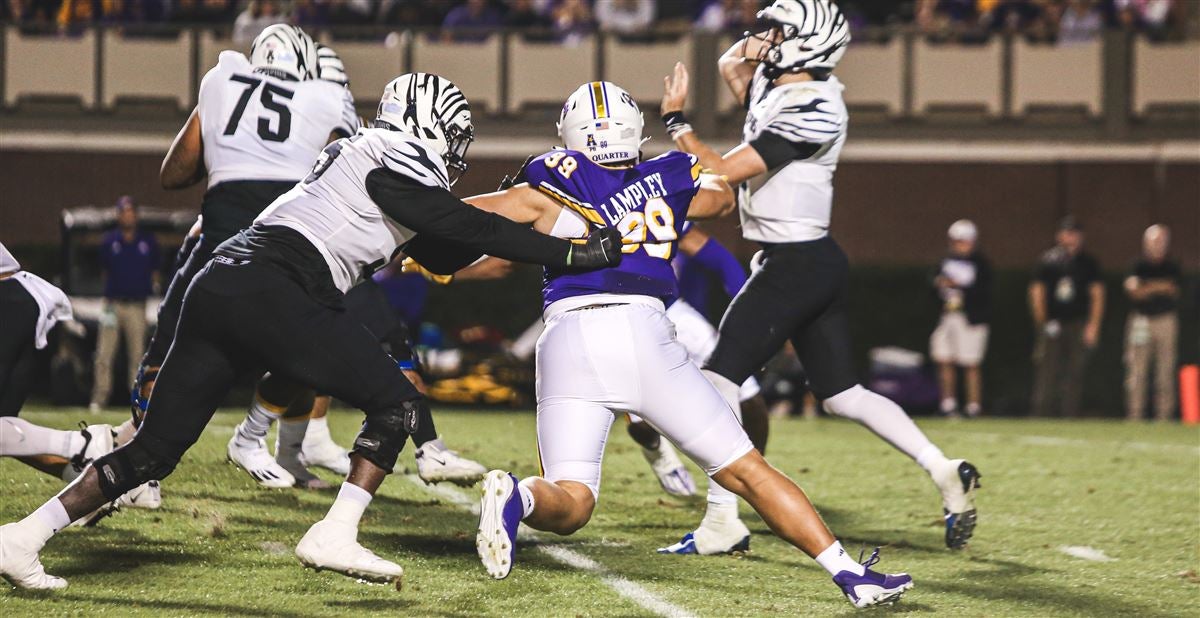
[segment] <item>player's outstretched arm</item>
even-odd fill
[[[685,65],[681,62],[676,64],[673,75],[664,78],[665,91],[661,106],[664,122],[671,137],[678,149],[696,156],[703,167],[725,177],[730,184],[738,184],[767,171],[767,165],[757,151],[748,144],[741,144],[723,156],[698,138],[683,113],[688,90],[688,75]]]
[[[718,66],[719,72],[739,104],[745,104],[749,87],[756,69],[759,49],[763,43],[761,38],[752,36],[741,39],[732,45],[718,60]]]
[[[688,214],[688,220],[701,220],[721,217],[733,211],[735,204],[735,195],[729,183],[720,176],[709,174],[701,174],[701,186],[689,205]]]
[[[494,213],[515,222],[531,225],[538,231],[545,234],[550,232],[561,208],[555,201],[526,183],[522,183],[500,191],[468,197],[463,201],[482,210]]]
[[[203,145],[200,118],[198,109],[194,109],[188,120],[177,135],[163,161],[160,171],[160,180],[162,188],[170,190],[186,188],[202,180],[206,174],[203,158]]]

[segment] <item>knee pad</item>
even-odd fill
[[[423,398],[404,402],[399,408],[391,408],[367,414],[359,434],[355,439],[352,451],[388,472],[392,472],[397,459],[409,435],[415,433],[420,425],[420,417],[424,414],[430,414],[428,402]]]
[[[858,421],[862,420],[867,412],[868,402],[874,397],[879,396],[860,385],[856,385],[824,400],[823,407],[828,413]]]
[[[92,465],[97,471],[101,490],[107,500],[112,501],[131,490],[151,480],[160,480],[171,474],[183,453],[168,443],[153,436],[141,432],[128,444],[95,460]]]

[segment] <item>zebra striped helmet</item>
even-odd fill
[[[349,82],[343,62],[333,49],[318,42],[316,43],[318,75],[319,79],[332,82],[344,86],[349,86]]]
[[[770,6],[758,12],[757,17],[772,24],[773,28],[766,37],[754,35],[764,41],[758,60],[763,63],[765,72],[771,80],[784,74],[810,70],[828,72],[832,70],[843,55],[850,38],[849,26],[846,17],[832,0],[775,0]]]
[[[261,72],[283,79],[302,81],[315,78],[318,70],[316,64],[318,56],[314,40],[299,27],[283,24],[274,24],[265,28],[253,41],[250,51],[250,62]]]
[[[465,95],[453,83],[437,75],[426,73],[409,73],[397,77],[385,87],[379,106],[374,126],[408,133],[424,141],[444,158],[452,185],[467,169],[465,158],[466,152],[474,137],[470,108]]]

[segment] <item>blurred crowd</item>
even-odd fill
[[[241,39],[274,22],[290,21],[307,28],[369,26],[397,26],[439,29],[443,38],[464,41],[480,40],[500,28],[526,28],[547,39],[568,41],[598,30],[632,38],[694,30],[739,33],[754,27],[758,10],[769,0],[0,0],[0,20],[46,30],[69,30],[93,24],[131,26],[191,25],[195,24],[232,25]],[[980,41],[995,33],[1018,33],[1038,41],[1078,42],[1096,38],[1105,28],[1143,31],[1156,38],[1184,38],[1194,29],[1200,3],[1189,0],[842,0],[842,5],[856,31],[911,25],[934,37],[965,42]]]

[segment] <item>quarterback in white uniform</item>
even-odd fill
[[[677,147],[698,156],[703,165],[727,176],[731,183],[741,183],[740,208],[743,235],[764,247],[755,261],[761,264],[728,309],[721,323],[718,344],[704,369],[729,402],[736,401],[738,384],[761,367],[790,339],[806,371],[811,389],[829,412],[859,422],[923,466],[942,494],[945,523],[945,544],[954,550],[965,546],[973,531],[976,517],[974,497],[980,475],[973,465],[961,459],[949,459],[927,438],[897,404],[859,385],[852,357],[847,313],[848,259],[829,233],[833,191],[832,179],[846,135],[848,116],[842,96],[843,86],[832,73],[850,38],[847,20],[833,0],[777,0],[757,15],[773,26],[765,33],[746,36],[721,57],[719,67],[734,95],[748,106],[742,144],[722,156],[698,138],[682,113],[687,93],[687,72],[681,62],[667,81],[662,107],[663,120]],[[693,536],[710,538],[709,547],[718,550],[736,541],[742,527],[728,524],[737,514],[711,505],[708,514]]]

